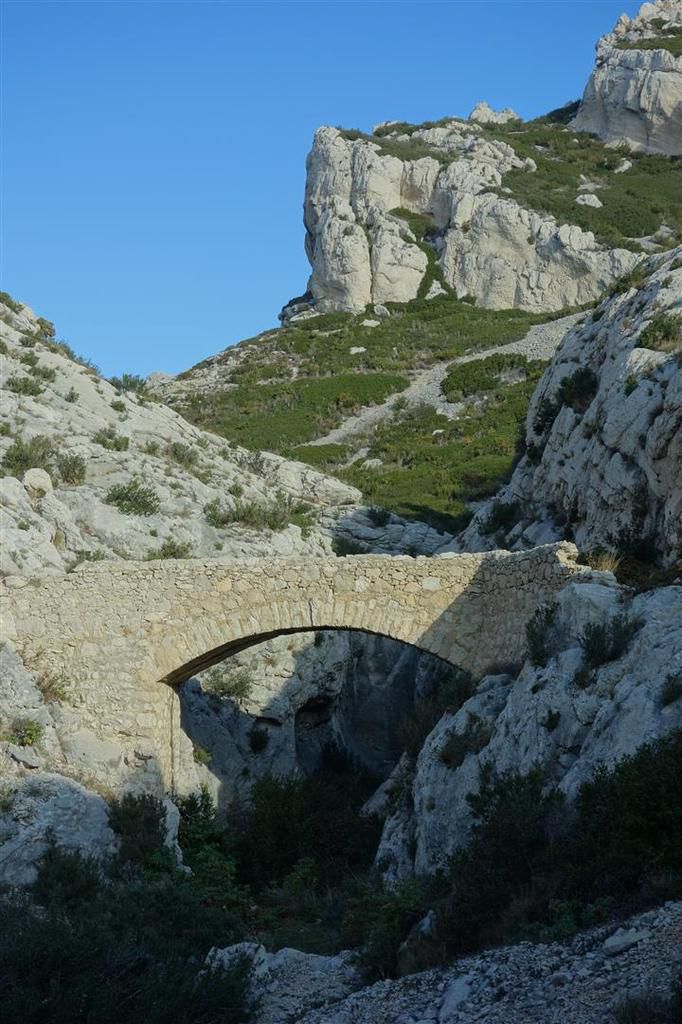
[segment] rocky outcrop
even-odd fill
[[[319,555],[330,550],[329,538],[316,529],[305,531],[292,523],[274,531],[240,525],[238,518],[227,529],[214,518],[211,523],[204,509],[216,501],[225,510],[254,506],[287,508],[303,501],[311,511],[311,522],[323,508],[357,502],[360,492],[302,465],[272,454],[247,452],[193,426],[168,407],[130,390],[120,394],[113,385],[45,340],[35,340],[38,323],[26,306],[18,313],[2,305],[0,372],[2,392],[0,460],[6,460],[8,451],[42,438],[50,450],[4,463],[0,492],[0,525],[3,535],[0,565],[2,575],[68,570],[79,562],[95,559],[118,560],[159,556],[166,542],[190,556],[233,557],[255,556],[264,551],[292,554],[300,550]],[[128,514],[105,499],[113,487],[129,485],[134,478],[153,490],[156,500],[149,515]],[[45,465],[24,470],[24,462],[37,458]],[[31,374],[36,367],[44,377]]]
[[[622,14],[612,32],[602,37],[597,44],[596,65],[585,90],[577,115],[572,124],[578,130],[594,133],[612,145],[625,144],[636,150],[673,155],[682,154],[682,58],[665,48],[651,48],[655,42],[682,30],[682,8],[678,0],[656,0],[656,3],[644,3],[634,20]]]
[[[467,795],[477,791],[484,764],[498,774],[540,767],[571,799],[600,763],[611,766],[643,744],[682,727],[682,704],[679,688],[666,695],[666,679],[682,679],[682,587],[663,588],[633,597],[605,572],[600,583],[568,584],[553,603],[543,628],[548,654],[541,666],[527,660],[521,669],[484,677],[473,695],[455,715],[446,711],[423,745],[413,769],[404,762],[396,769],[395,784],[406,794],[386,821],[376,861],[389,880],[412,874],[430,874],[444,868],[453,852],[465,842],[472,817]],[[600,626],[616,621],[630,622],[633,635],[622,655],[581,676],[584,660],[580,639],[589,624]],[[459,749],[462,757],[449,758],[443,751]],[[467,737],[477,740],[467,746]]]
[[[682,247],[649,259],[633,282],[602,303],[585,322],[569,330],[533,395],[526,423],[526,452],[507,487],[479,510],[459,541],[465,550],[481,550],[501,543],[516,549],[571,535],[582,551],[600,546],[614,550],[635,545],[648,557],[660,556],[670,565],[682,556],[682,335]],[[515,525],[489,532],[490,517],[499,503],[510,508]]]
[[[435,279],[461,297],[472,296],[485,307],[553,310],[589,302],[636,262],[636,255],[623,249],[608,249],[598,244],[592,233],[525,209],[504,192],[504,175],[513,168],[533,175],[536,166],[532,159],[521,160],[507,143],[486,137],[477,123],[449,119],[436,126],[406,130],[401,126],[380,126],[380,134],[369,137],[325,127],[318,130],[308,159],[305,203],[306,249],[313,270],[309,283],[310,303],[295,306],[299,316],[301,309],[361,311],[371,303],[406,302],[420,296]],[[420,214],[426,226],[416,227],[409,214]],[[434,249],[436,269],[426,271]]]
[[[453,965],[394,980],[381,981],[332,1004],[292,1018],[300,1024],[490,1024],[605,1024],[616,1019],[621,1005],[638,996],[644,1003],[641,1019],[654,1021],[646,1012],[647,1000],[668,1000],[682,955],[682,903],[671,901],[660,908],[633,917],[619,925],[602,926],[576,936],[571,941],[536,944],[528,942],[502,947],[459,959]],[[264,1007],[276,1002],[276,993],[264,993]]]
[[[504,124],[516,120],[520,120],[519,116],[513,109],[508,107],[498,111],[493,110],[486,101],[479,101],[469,115],[469,120],[480,124]]]

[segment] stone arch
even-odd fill
[[[450,554],[428,558],[360,556],[350,558],[266,559],[232,562],[185,560],[148,563],[93,564],[71,575],[4,581],[2,588],[3,630],[30,667],[62,676],[70,682],[82,718],[101,736],[120,736],[133,750],[137,739],[157,750],[162,770],[167,773],[172,759],[167,740],[178,720],[174,689],[160,683],[175,683],[241,649],[277,635],[326,629],[358,630],[400,640],[479,675],[496,664],[518,660],[525,649],[525,624],[537,607],[570,578],[590,572],[576,564],[576,548],[566,543],[520,553]]]

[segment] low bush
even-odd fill
[[[336,536],[332,538],[332,549],[335,555],[342,557],[363,554],[367,554],[367,549],[363,544],[345,536]]]
[[[7,389],[12,392],[19,395],[32,397],[36,397],[41,394],[44,390],[37,381],[28,376],[24,377],[20,377],[13,375],[7,379],[6,384]]]
[[[514,353],[497,353],[490,356],[465,363],[457,364],[451,368],[442,383],[441,388],[448,401],[457,402],[468,396],[500,388],[502,375],[506,372],[519,371],[523,380],[532,374],[535,378],[547,363],[537,360],[528,360],[525,356]]]
[[[93,442],[100,445],[106,449],[114,451],[126,451],[129,446],[129,437],[118,434],[113,426],[107,426],[97,431],[92,438]]]
[[[116,485],[110,488],[105,497],[105,502],[118,508],[123,514],[149,516],[158,512],[161,504],[154,488],[143,485],[137,477],[133,477],[128,483]]]
[[[491,736],[491,728],[478,718],[468,724],[466,730],[462,733],[451,732],[446,739],[445,743],[438,752],[438,759],[447,767],[453,769],[459,768],[469,754],[476,754],[483,750],[490,740]]]
[[[659,695],[659,706],[666,707],[674,703],[682,698],[682,670],[681,672],[671,673],[668,674],[661,688]]]
[[[0,969],[3,1016],[30,1024],[164,1024],[245,1024],[249,1016],[246,1009],[249,969],[244,961],[226,972],[205,970],[204,959],[212,945],[226,946],[242,937],[235,929],[233,917],[218,908],[202,907],[182,875],[149,885],[135,880],[122,882],[104,878],[101,870],[93,861],[51,846],[41,861],[33,894],[40,907],[39,911],[25,899],[15,897],[0,901]]]
[[[665,313],[657,313],[640,334],[638,344],[643,347],[666,352],[675,352],[682,353],[682,318],[673,314]]]
[[[526,625],[526,635],[529,661],[536,667],[544,667],[556,651],[556,637],[553,627],[555,622],[558,609],[556,602],[551,602],[538,608],[531,619]]]
[[[168,457],[184,467],[189,468],[195,464],[197,460],[197,454],[190,446],[177,441],[173,441],[168,444],[166,450]]]
[[[19,746],[33,746],[39,743],[44,733],[44,726],[36,720],[28,718],[16,718],[12,723],[9,731],[5,737],[8,741]]]
[[[606,623],[589,623],[579,637],[585,663],[590,668],[595,668],[611,661],[619,659],[625,652],[632,638],[642,625],[641,620],[632,619],[623,613],[616,616]]]
[[[496,501],[493,505],[489,514],[485,521],[479,527],[479,532],[485,535],[496,534],[499,532],[506,534],[517,522],[520,517],[521,511],[520,506],[518,502],[508,502]]]
[[[255,724],[251,729],[248,735],[249,746],[252,753],[256,754],[261,753],[267,748],[270,737],[269,731],[266,727]]]
[[[40,468],[52,472],[55,449],[53,440],[45,435],[37,435],[26,441],[20,436],[9,446],[2,458],[2,465],[11,475],[21,478],[29,468]]]
[[[231,524],[237,524],[257,529],[268,529],[274,532],[282,530],[293,520],[307,514],[309,508],[301,503],[293,503],[284,495],[280,493],[272,503],[266,504],[260,502],[236,499],[231,507],[222,506],[219,500],[215,499],[207,504],[204,509],[205,516],[210,525],[219,529]]]
[[[166,559],[183,559],[192,557],[193,549],[191,542],[184,542],[176,540],[175,538],[169,537],[161,544],[160,548],[151,551],[146,555],[147,560]]]
[[[109,825],[118,836],[120,844],[118,854],[120,863],[142,869],[149,867],[154,864],[165,849],[166,825],[166,810],[161,800],[148,793],[135,794],[128,793],[112,801],[109,807]]]
[[[143,377],[134,374],[124,373],[121,377],[116,376],[109,378],[109,383],[120,392],[134,392],[138,394],[144,394],[146,391],[146,382]]]
[[[86,474],[86,464],[84,459],[80,456],[73,454],[64,454],[57,457],[57,468],[64,483],[75,485],[79,485],[84,483]]]
[[[222,663],[206,671],[203,675],[201,680],[203,689],[218,696],[232,699],[236,701],[243,701],[248,699],[254,685],[253,677],[245,667],[235,667]]]
[[[597,392],[598,386],[598,379],[594,371],[586,367],[581,367],[571,375],[563,378],[557,392],[558,402],[562,405],[568,405],[576,411],[582,413],[588,408]]]

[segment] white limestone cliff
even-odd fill
[[[524,208],[504,191],[504,174],[513,169],[536,173],[533,159],[521,160],[508,143],[484,137],[477,123],[449,119],[434,127],[419,128],[406,134],[401,126],[382,126],[381,135],[356,137],[332,127],[318,128],[308,160],[305,203],[306,251],[312,267],[308,298],[315,311],[341,310],[359,312],[372,303],[405,302],[418,297],[430,282],[427,272],[429,247],[436,252],[435,278],[459,297],[472,296],[484,307],[552,310],[593,301],[612,281],[633,266],[638,257],[628,250],[605,248],[590,232]],[[395,210],[424,215],[433,223],[427,243],[416,237],[407,219]],[[297,301],[284,311],[284,320],[307,307]],[[393,152],[426,154],[413,158],[393,156]]]
[[[595,68],[588,82],[577,115],[572,123],[574,129],[594,133],[612,145],[624,144],[636,150],[673,155],[682,154],[682,58],[663,48],[638,48],[638,44],[645,43],[682,31],[682,4],[677,0],[657,0],[653,3],[644,3],[634,20],[622,15],[611,33],[606,34],[598,41]]]
[[[615,551],[634,543],[671,564],[682,557],[682,274],[682,246],[645,261],[639,278],[597,307],[590,317],[567,333],[532,397],[526,424],[526,456],[520,461],[509,484],[491,501],[481,507],[459,541],[463,550],[479,550],[504,544],[514,550],[571,535],[582,551],[601,546]],[[579,370],[594,375],[591,384],[587,376],[581,409],[560,402],[561,383]],[[516,525],[488,536],[484,528],[495,504],[502,502],[516,509]],[[656,341],[655,324],[666,322],[672,335],[665,341]]]

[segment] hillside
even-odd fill
[[[326,126],[316,132],[308,162],[303,225],[312,275],[303,294],[284,305],[278,326],[178,373],[106,379],[19,298],[0,292],[0,601],[0,997],[7,1016],[34,1024],[475,1024],[678,1024],[682,1017],[682,192],[680,2],[659,0],[603,37],[584,97],[529,123],[479,102],[468,119],[381,123],[370,133]]]

